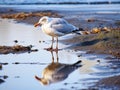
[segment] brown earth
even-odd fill
[[[80,21],[79,18],[74,16],[76,14],[74,14],[69,17],[67,13],[51,11],[45,11],[27,12],[19,12],[12,9],[9,9],[5,12],[1,12],[0,10],[0,17],[4,19],[5,18],[10,19],[14,19],[18,22],[21,22],[30,24],[34,25],[42,16],[59,17],[63,17],[63,18],[67,19],[67,21],[75,25],[75,26],[82,27],[84,29],[83,34],[85,35],[77,35],[71,39],[63,41],[62,42],[66,43],[64,44],[69,44],[72,46],[68,48],[70,48],[76,50],[85,50],[89,51],[87,53],[91,52],[98,53],[103,53],[110,54],[118,58],[120,58],[120,25],[120,21],[118,17],[118,20],[114,20],[114,22],[112,21],[112,23],[107,21],[108,20],[104,21],[105,22],[99,20],[100,15],[93,15],[96,17],[90,17],[87,14],[85,19]],[[108,18],[112,20],[112,17],[114,15],[105,15],[105,18]],[[101,27],[101,23],[102,25],[104,22],[104,26]],[[104,20],[104,15],[101,15]],[[9,53],[5,51],[4,51],[3,53]],[[82,18],[83,15],[80,14]],[[8,47],[7,47],[5,48],[10,48]],[[91,27],[86,27],[89,26]],[[83,23],[83,27],[82,25]],[[2,46],[1,48],[3,48]],[[72,17],[73,16],[75,17]],[[87,18],[88,17],[90,18]]]
[[[108,89],[113,90],[119,90],[120,88],[120,75],[116,76],[115,76],[102,79],[100,81],[96,83],[97,84],[89,88],[89,90],[110,90]]]
[[[10,54],[8,53],[16,54],[28,52],[28,53],[33,52],[39,51],[36,49],[32,49],[32,46],[31,45],[29,46],[15,45],[13,46],[0,46],[0,54]]]

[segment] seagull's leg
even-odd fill
[[[59,59],[58,54],[58,37],[56,37],[56,48],[52,50],[56,52],[56,56],[57,64]]]
[[[52,59],[52,63],[54,63],[54,58],[53,51],[51,51]]]
[[[57,48],[53,49],[53,51],[58,52],[58,37],[56,37],[56,47]]]
[[[56,51],[56,54],[57,64],[59,59],[58,55],[58,51]]]
[[[51,49],[53,49],[54,37],[52,37],[52,40]]]
[[[54,37],[52,37],[52,42],[51,47],[47,48],[43,48],[48,51],[53,51],[53,49]]]
[[[58,37],[56,37],[56,50],[58,50]]]

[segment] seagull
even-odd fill
[[[53,51],[49,51],[51,52],[51,54],[52,58],[51,56],[52,61],[49,65],[44,68],[42,72],[42,77],[37,77],[39,76],[35,75],[35,79],[39,81],[42,85],[48,85],[59,82],[64,80],[73,72],[80,67],[82,67],[82,61],[80,60],[72,64],[59,63],[59,60],[58,53],[57,51],[55,56],[53,53]]]
[[[74,71],[80,67],[82,67],[81,62],[82,61],[77,61],[76,63],[72,64],[67,64],[55,62],[53,62],[46,67],[43,71],[42,74],[42,78],[37,76],[38,75],[35,75],[35,79],[39,81],[42,85],[48,85],[62,81],[68,78],[69,75]]]
[[[52,43],[50,48],[46,48],[46,50],[50,51],[51,50],[58,50],[58,37],[71,33],[78,33],[76,32],[80,31],[80,29],[73,25],[69,23],[65,20],[61,18],[56,18],[45,16],[43,16],[43,18],[42,16],[38,22],[34,24],[34,27],[41,26],[42,31],[46,34],[52,37]],[[56,49],[53,49],[54,38],[56,38]],[[78,34],[83,34],[81,32]]]

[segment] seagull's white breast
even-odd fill
[[[45,22],[42,26],[42,31],[47,34],[54,37],[62,36],[66,34],[70,33],[75,30],[76,30],[76,27],[74,25],[70,24],[65,20],[60,18],[50,18],[49,20]]]

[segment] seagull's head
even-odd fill
[[[47,23],[49,21],[49,17],[45,16],[41,17],[43,18],[40,18],[39,22],[35,23],[34,26],[35,27],[40,26]]]
[[[35,79],[39,81],[41,81],[39,82],[43,85],[49,85],[50,84],[49,81],[43,78],[41,78],[37,76],[35,76]]]

